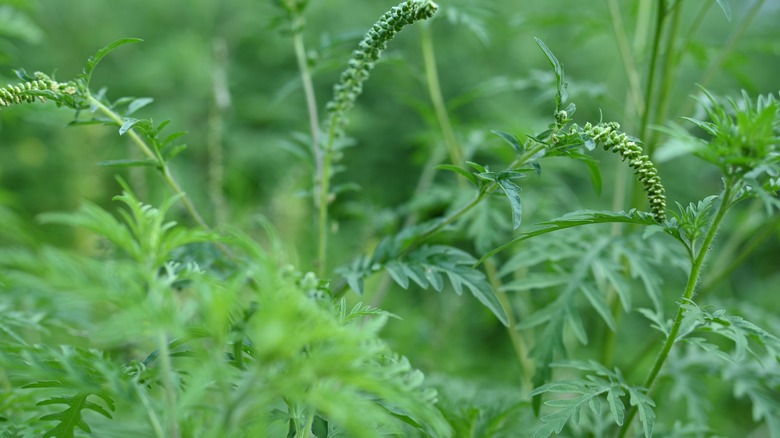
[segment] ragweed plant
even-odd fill
[[[99,51],[73,80],[60,82],[44,74],[18,72],[21,83],[0,89],[0,110],[13,111],[25,103],[51,102],[76,111],[74,125],[99,123],[115,128],[142,152],[142,158],[102,161],[103,166],[149,168],[160,174],[172,193],[157,204],[145,203],[122,178],[117,214],[86,201],[77,212],[40,214],[38,226],[25,223],[0,191],[0,434],[10,436],[302,437],[457,436],[501,437],[565,435],[707,436],[720,433],[722,399],[738,407],[728,427],[754,429],[753,434],[780,435],[779,321],[760,306],[713,296],[724,273],[708,262],[731,245],[746,254],[757,245],[720,244],[718,236],[736,239],[728,229],[731,214],[747,203],[764,218],[764,230],[751,240],[776,234],[780,164],[777,147],[780,119],[776,95],[723,99],[703,90],[703,118],[687,117],[694,134],[676,125],[650,132],[667,111],[673,56],[657,74],[652,66],[645,94],[633,89],[640,126],[616,116],[594,120],[595,104],[580,96],[581,113],[570,99],[563,65],[543,41],[536,39],[552,70],[539,75],[551,102],[537,133],[527,136],[463,125],[440,82],[450,70],[438,67],[431,26],[421,32],[422,67],[404,71],[427,89],[430,102],[409,98],[434,128],[419,140],[429,159],[410,202],[363,214],[363,226],[345,221],[334,227],[345,203],[333,181],[346,139],[347,119],[387,44],[406,26],[431,18],[439,6],[428,0],[407,0],[383,15],[358,44],[336,84],[321,122],[315,91],[314,57],[304,46],[309,0],[274,0],[289,22],[309,123],[313,183],[295,181],[312,194],[312,231],[302,238],[318,237],[311,255],[277,234],[270,220],[258,220],[261,230],[209,227],[173,175],[169,162],[182,151],[181,132],[165,133],[167,123],[139,117],[151,98],[108,98],[108,90],[92,92],[92,74],[99,61],[112,50],[136,40],[120,40]],[[659,133],[673,133],[691,154],[712,166],[697,166],[721,179],[721,191],[691,202],[674,202],[682,176],[670,174],[656,152]],[[567,187],[580,184],[580,173],[589,176],[598,194],[603,186],[601,158],[634,175],[639,183],[627,211],[586,209],[588,197]],[[35,234],[56,225],[78,228],[91,254],[41,244]],[[666,22],[678,27],[681,3],[660,2],[652,65],[664,50],[675,55],[674,31],[661,38]],[[351,262],[335,267],[328,236],[349,234]],[[441,5],[453,27],[478,25],[454,5]],[[416,293],[422,289],[472,295],[477,301],[450,296],[436,301]],[[173,219],[180,204],[189,215],[190,227]],[[415,293],[393,293],[392,284]],[[616,178],[617,189],[631,184]],[[619,155],[620,162],[597,148]],[[385,282],[371,277],[382,271]]]

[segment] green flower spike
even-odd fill
[[[590,122],[580,129],[582,135],[597,142],[601,142],[605,150],[609,150],[619,154],[623,161],[628,160],[629,165],[642,184],[648,198],[652,214],[657,223],[662,223],[665,219],[666,200],[665,191],[655,166],[647,155],[643,154],[642,148],[629,138],[625,133],[620,131],[620,124],[613,122],[608,123],[600,123],[594,126]],[[579,129],[576,125],[572,128],[573,132]]]
[[[43,102],[50,98],[60,103],[66,97],[71,97],[77,93],[77,89],[75,85],[71,83],[61,83],[53,80],[48,76],[40,72],[36,72],[30,80],[15,85],[10,84],[5,87],[0,88],[0,108],[22,103],[32,103],[38,100]]]
[[[342,74],[339,81],[334,87],[334,97],[327,105],[329,129],[339,131],[346,122],[345,113],[353,106],[355,101],[362,91],[362,83],[368,79],[370,71],[391,39],[406,26],[420,20],[431,18],[439,7],[431,0],[407,0],[391,9],[380,18],[365,35],[349,62],[349,66]]]

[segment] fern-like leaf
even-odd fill
[[[483,273],[470,268],[476,259],[469,254],[456,248],[442,245],[421,246],[401,259],[394,260],[386,264],[386,268],[393,279],[403,288],[409,288],[410,281],[425,289],[430,287],[439,292],[443,289],[445,276],[457,294],[462,294],[463,290],[467,289],[499,319],[504,325],[508,325],[508,317],[491,286]]]
[[[48,405],[65,405],[68,407],[63,411],[43,416],[40,420],[47,421],[55,421],[58,423],[44,435],[44,438],[52,437],[61,438],[74,438],[76,427],[86,432],[92,432],[82,415],[82,411],[87,410],[91,410],[100,414],[108,418],[112,418],[111,414],[103,407],[89,400],[88,398],[90,394],[78,394],[74,396],[67,396],[53,397],[38,403],[39,406]],[[113,402],[107,398],[101,398],[113,410]]]

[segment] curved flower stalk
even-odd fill
[[[407,0],[388,11],[378,20],[366,34],[353,54],[348,64],[349,66],[341,75],[339,82],[334,87],[334,97],[327,105],[328,116],[327,123],[328,130],[337,135],[346,122],[345,113],[353,106],[355,101],[362,91],[362,84],[368,79],[370,71],[378,60],[392,38],[406,26],[420,20],[431,18],[439,7],[431,0]]]
[[[571,129],[572,133],[579,131],[587,139],[602,143],[603,149],[618,153],[623,161],[628,160],[628,164],[641,182],[648,198],[652,214],[657,223],[663,223],[666,217],[666,203],[665,190],[662,184],[656,168],[648,156],[644,154],[642,148],[625,133],[620,131],[620,125],[614,122],[594,124],[588,123],[580,129],[576,124]]]
[[[317,195],[315,199],[318,210],[318,265],[320,273],[324,275],[327,247],[327,227],[328,205],[332,198],[330,191],[331,168],[337,139],[343,135],[343,128],[347,121],[346,114],[354,105],[355,100],[362,92],[362,85],[369,77],[370,73],[391,39],[406,26],[432,17],[439,7],[432,0],[407,0],[383,14],[362,39],[348,63],[348,68],[342,73],[339,81],[334,87],[334,96],[326,107],[328,113],[324,131],[326,135],[324,143],[318,146],[323,158],[317,170]]]

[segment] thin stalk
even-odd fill
[[[666,15],[666,0],[658,0],[657,5],[656,20],[656,24],[654,32],[652,49],[647,81],[645,89],[645,95],[644,99],[645,105],[643,109],[641,122],[639,132],[639,138],[645,138],[650,121],[650,117],[652,106],[651,104],[655,85],[655,79],[660,48],[660,44],[664,30],[664,26]]]
[[[292,20],[293,44],[305,97],[310,129],[312,154],[315,162],[314,182],[315,192],[319,193],[316,198],[317,212],[318,247],[317,252],[317,266],[319,275],[323,276],[326,272],[327,242],[327,224],[330,183],[330,172],[333,143],[335,139],[335,133],[331,128],[326,148],[321,143],[321,134],[319,118],[311,71],[309,67],[302,30],[304,24],[303,17],[296,15]]]
[[[336,123],[331,123],[327,138],[328,138],[324,151],[321,172],[318,177],[319,183],[319,192],[317,200],[318,212],[318,251],[317,264],[319,275],[324,276],[327,271],[328,220],[328,208],[330,201],[330,185],[333,150],[337,132]]]
[[[681,298],[677,313],[668,336],[650,372],[642,385],[649,391],[653,385],[677,339],[684,315],[684,304],[692,299],[699,281],[704,262],[711,249],[711,245],[717,233],[719,226],[732,203],[733,186],[727,182],[717,211],[698,252],[692,263],[691,269],[685,289]],[[637,412],[636,405],[630,409],[623,427],[619,433],[619,437],[624,437],[630,428],[631,423]]]
[[[312,431],[313,423],[315,415],[315,414],[314,410],[310,410],[312,411],[308,414],[306,423],[301,438],[309,438],[313,436]]]
[[[167,411],[169,415],[170,429],[170,433],[169,437],[174,438],[179,437],[180,433],[176,419],[176,393],[172,376],[173,372],[167,338],[164,332],[160,332],[158,341],[159,345],[159,353],[164,390],[166,395]]]
[[[162,425],[144,390],[140,387],[138,382],[136,380],[134,387],[136,393],[144,407],[150,422],[156,438],[165,438],[166,436]]]
[[[154,161],[161,173],[163,178],[174,193],[180,197],[186,209],[190,215],[200,227],[209,230],[210,228],[199,213],[190,199],[181,188],[176,180],[173,176],[167,163],[151,149],[141,137],[132,129],[126,133],[131,139],[148,158]],[[120,116],[97,99],[90,94],[88,98],[89,102],[97,108],[102,113],[113,121],[119,126],[122,126],[124,122]]]
[[[422,49],[427,86],[429,93],[444,140],[452,164],[459,165],[464,162],[462,151],[456,139],[443,97],[440,84],[435,55],[433,41],[429,24],[421,26],[421,35]]]
[[[499,184],[492,182],[478,191],[472,199],[460,208],[434,224],[422,233],[414,238],[407,246],[403,252],[406,252],[439,231],[459,218],[469,211],[481,202],[487,194],[491,193]],[[545,146],[540,144],[527,151],[513,161],[508,170],[515,170],[524,164],[542,150]]]
[[[508,324],[506,328],[522,372],[521,381],[521,389],[524,394],[528,393],[532,387],[533,364],[528,358],[528,348],[521,334],[517,328],[517,324],[511,303],[507,294],[503,289],[501,282],[498,276],[495,264],[492,260],[486,260],[485,265],[486,275],[502,307],[507,315],[507,320]]]
[[[655,113],[651,123],[661,123],[666,117],[669,107],[669,102],[674,85],[674,73],[679,61],[680,55],[679,49],[675,45],[680,25],[682,13],[679,1],[676,6],[671,12],[671,21],[666,38],[664,52],[664,61],[662,69],[662,75],[659,89],[660,95],[654,107]],[[655,130],[650,133],[648,133],[649,137],[646,142],[647,148],[647,154],[651,157],[657,141],[659,131]]]
[[[752,21],[756,16],[765,2],[765,0],[757,0],[752,7],[744,17],[735,31],[730,36],[723,46],[718,51],[718,55],[713,62],[711,62],[704,74],[700,83],[701,87],[706,88],[712,80],[721,70],[722,65],[734,49],[736,44],[748,29]],[[694,102],[690,99],[682,114],[688,114]]]
[[[212,72],[212,88],[214,103],[209,114],[209,128],[207,146],[209,158],[208,165],[208,189],[211,205],[214,211],[213,223],[217,226],[225,223],[227,218],[227,203],[223,192],[224,176],[224,147],[223,143],[224,133],[224,114],[229,108],[231,104],[231,99],[227,83],[227,75],[226,68],[228,53],[227,45],[223,39],[217,37],[213,43],[214,66]]]
[[[294,26],[293,42],[300,76],[305,96],[310,128],[311,142],[311,147],[315,162],[316,175],[321,174],[323,165],[323,154],[320,143],[321,132],[317,106],[317,102],[312,79],[311,71],[308,63],[302,31],[302,19],[296,19]]]
[[[743,35],[748,29],[752,20],[756,17],[766,0],[759,0],[754,3],[737,28],[724,45],[718,52],[718,56],[714,62],[709,65],[702,81],[702,86],[706,87],[716,74],[720,72],[723,63],[733,50],[736,44]]]
[[[628,39],[623,21],[621,15],[618,0],[608,0],[608,5],[612,24],[624,69],[629,85],[629,94],[633,103],[632,108],[640,114],[645,113],[645,101],[642,95],[639,74],[632,54],[629,46]]]
[[[413,239],[403,250],[401,255],[405,254],[409,251],[465,214],[481,202],[485,196],[492,192],[499,184],[492,182],[478,191],[471,200],[456,210],[434,224]],[[527,151],[511,163],[508,169],[515,170],[524,164],[545,148],[540,144]],[[346,281],[343,281],[333,287],[331,291],[336,298],[343,294],[347,287]]]

